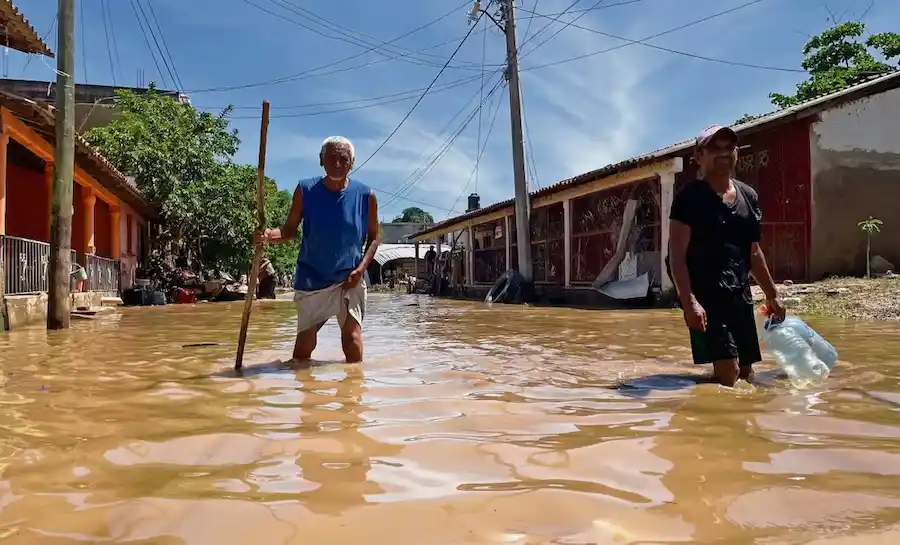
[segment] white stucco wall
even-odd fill
[[[862,99],[822,113],[818,122],[814,123],[812,128],[814,140],[818,140],[818,149],[842,152],[855,151],[871,151],[883,153],[900,153],[900,97],[900,88]]]
[[[900,268],[900,217],[896,212],[900,197],[900,88],[867,97],[823,112],[811,126],[810,138],[812,194],[812,234],[810,260],[810,276],[815,279],[832,274],[862,274],[865,270],[865,237],[858,227],[859,222],[871,216],[884,220],[882,233],[873,238],[873,254],[881,254]]]

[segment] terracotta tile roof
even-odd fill
[[[151,219],[157,216],[157,211],[150,202],[146,200],[137,188],[134,182],[121,173],[113,164],[94,148],[81,136],[81,135],[75,134],[76,162],[97,180],[102,185],[144,216]],[[55,113],[52,107],[42,105],[29,99],[0,90],[0,103],[52,144],[55,143]]]

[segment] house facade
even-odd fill
[[[22,97],[0,92],[0,219],[0,244],[2,248],[5,296],[10,296],[46,292],[49,286],[48,271],[55,131],[55,118],[51,110]],[[130,181],[80,137],[76,135],[76,151],[73,187],[73,212],[71,242],[74,259],[88,271],[88,290],[113,294],[131,286],[144,251],[149,222],[154,216],[154,210]]]
[[[865,270],[865,238],[857,223],[871,216],[884,220],[882,231],[873,241],[873,252],[900,266],[900,221],[893,212],[900,201],[900,73],[891,73],[842,91],[785,109],[735,127],[742,141],[735,176],[758,189],[763,215],[763,245],[775,280],[812,281],[831,275],[857,275]],[[531,229],[534,279],[538,290],[551,299],[593,297],[592,282],[615,256],[628,200],[636,202],[627,255],[612,279],[622,280],[648,274],[653,291],[662,292],[672,288],[664,266],[669,241],[669,212],[675,193],[698,173],[691,140],[566,180],[531,194]],[[457,236],[465,258],[460,265],[462,283],[480,295],[507,269],[516,268],[515,219],[512,199],[444,221],[411,237],[415,242],[427,243],[443,235]]]

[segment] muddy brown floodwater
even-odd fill
[[[841,351],[842,361],[826,388],[795,394],[763,367],[762,385],[731,390],[694,381],[704,370],[690,366],[679,314],[672,311],[610,312],[483,305],[400,295],[371,297],[366,329],[366,362],[360,366],[339,365],[337,326],[327,325],[315,356],[321,361],[309,370],[286,370],[276,360],[289,358],[294,326],[290,302],[265,302],[253,314],[245,375],[230,372],[241,303],[131,309],[60,332],[27,329],[0,337],[0,543],[39,545],[114,543],[215,545],[728,543],[900,544],[900,328],[897,324],[812,322]],[[182,347],[205,342],[225,345]]]

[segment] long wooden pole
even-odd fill
[[[257,175],[256,198],[258,229],[266,229],[265,202],[265,164],[268,126],[269,122],[269,102],[263,100]],[[235,363],[235,369],[239,371],[242,367],[242,361],[245,348],[249,321],[256,289],[263,251],[263,245],[255,245],[253,262],[248,281],[248,288],[243,313]]]
[[[51,215],[47,328],[52,330],[69,328],[70,323],[71,297],[70,292],[73,179],[74,175],[74,119],[75,111],[74,88],[74,37],[75,5],[74,0],[58,0],[58,29],[56,121],[55,128],[56,144],[55,149]]]

